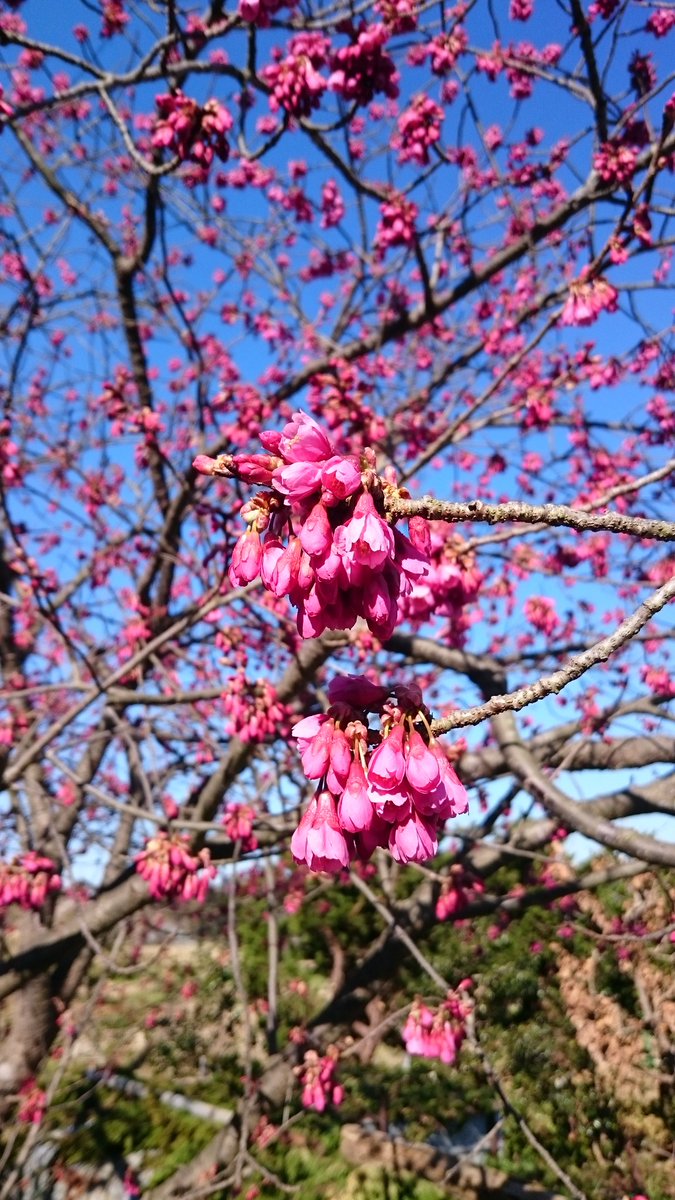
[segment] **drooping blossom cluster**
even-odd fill
[[[609,20],[619,5],[620,0],[596,0],[590,5],[588,15],[590,22],[597,16],[600,16],[606,20]]]
[[[377,847],[388,848],[394,858],[402,864],[426,861],[437,853],[439,836],[447,819],[465,814],[468,807],[467,794],[448,758],[430,732],[429,715],[417,685],[380,686],[359,675],[334,678],[328,688],[329,707],[326,713],[304,717],[292,730],[298,742],[306,778],[317,782],[317,790],[292,837],[291,850],[295,860],[316,871],[337,873],[355,859],[367,860]],[[379,729],[369,726],[369,712],[379,715]]]
[[[373,6],[374,10],[383,20],[389,31],[393,34],[399,34],[413,31],[417,26],[419,5],[416,0],[377,0]]]
[[[148,839],[143,851],[135,858],[136,870],[148,883],[151,896],[157,900],[173,899],[179,901],[205,901],[210,880],[216,875],[216,868],[210,861],[210,853],[206,846],[193,855],[189,852],[186,836],[170,835],[164,831],[159,831]]]
[[[303,1107],[313,1109],[318,1112],[323,1112],[329,1104],[336,1106],[340,1105],[344,1098],[344,1087],[337,1081],[336,1074],[339,1052],[336,1046],[332,1044],[328,1046],[326,1054],[321,1056],[312,1048],[305,1052],[302,1065],[295,1069],[302,1088],[301,1098]]]
[[[398,121],[398,132],[392,144],[399,152],[399,158],[401,162],[409,161],[424,166],[428,165],[430,149],[439,141],[444,114],[443,109],[433,100],[422,93],[413,98],[408,108],[403,111]]]
[[[471,610],[481,591],[485,577],[478,566],[475,554],[447,522],[435,521],[430,527],[430,564],[428,572],[416,582],[410,593],[402,597],[399,608],[401,618],[420,624],[435,617],[448,617],[448,627],[445,636],[449,645],[460,647],[464,644],[467,632],[475,615]]]
[[[260,28],[267,28],[271,23],[271,17],[284,8],[294,8],[294,0],[239,0],[238,11],[243,20],[256,25]]]
[[[635,173],[637,165],[637,150],[625,141],[616,139],[602,143],[599,149],[595,154],[593,160],[593,165],[603,182],[615,186],[629,183]]]
[[[375,453],[367,447],[360,456],[338,454],[323,428],[309,416],[298,411],[281,432],[265,431],[259,437],[267,454],[220,455],[216,460],[200,454],[193,467],[204,474],[229,476],[268,486],[240,510],[249,528],[236,542],[228,572],[235,587],[252,581],[258,576],[276,597],[287,596],[298,611],[298,628],[302,637],[318,637],[325,629],[350,629],[361,616],[374,634],[384,642],[396,627],[399,601],[428,570],[428,558],[423,549],[425,522],[410,521],[411,540],[383,518],[386,490],[396,491],[392,478],[380,478],[375,469]]]
[[[431,71],[442,78],[453,70],[458,59],[465,51],[468,45],[468,37],[466,31],[460,26],[455,26],[451,31],[440,33],[421,49],[430,58]]]
[[[435,914],[438,920],[443,922],[461,917],[462,910],[484,892],[484,884],[480,879],[474,876],[458,863],[451,868],[449,879],[444,880],[436,903]]]
[[[108,39],[122,33],[130,19],[130,14],[125,11],[122,0],[104,0],[102,15],[103,19],[101,30],[101,37]]]
[[[254,831],[255,811],[251,806],[243,803],[230,802],[226,806],[223,818],[223,824],[226,832],[233,842],[240,842],[242,853],[253,852],[258,846],[258,840]]]
[[[382,252],[389,248],[414,245],[416,236],[416,223],[419,212],[416,204],[399,193],[392,190],[388,197],[380,206],[380,220],[376,230],[374,242],[377,249]]]
[[[358,26],[342,25],[342,30],[349,33],[351,40],[349,45],[340,48],[331,56],[329,85],[331,90],[344,97],[348,102],[363,105],[369,104],[377,93],[382,93],[392,100],[399,96],[399,75],[393,60],[384,48],[389,38],[389,30],[382,24],[368,24],[363,20]]]
[[[231,719],[231,732],[247,743],[263,741],[270,737],[276,737],[288,730],[289,722],[285,707],[278,702],[275,687],[266,680],[249,681],[244,672],[240,671],[229,679],[223,697],[223,707]]]
[[[48,896],[60,890],[62,881],[55,864],[50,858],[37,855],[31,850],[12,863],[0,863],[0,907],[5,907],[16,903],[25,909],[40,910]]]
[[[318,72],[325,65],[330,43],[322,34],[314,32],[302,32],[291,39],[288,45],[288,53],[285,57],[277,50],[279,60],[262,69],[262,77],[271,89],[270,107],[273,112],[283,109],[293,117],[307,117],[320,102],[322,96],[328,85],[328,80]]]
[[[534,0],[510,0],[509,15],[511,20],[525,21],[529,20],[533,13],[534,5]]]
[[[47,1093],[37,1085],[36,1080],[32,1077],[23,1083],[19,1091],[19,1105],[16,1116],[18,1121],[25,1124],[41,1125],[47,1106]]]
[[[436,1010],[432,1010],[419,999],[414,1002],[402,1032],[407,1053],[431,1059],[437,1059],[449,1065],[454,1063],[467,1033],[467,1019],[471,1011],[471,1005],[465,994],[472,981],[466,980],[461,982],[457,991],[450,991],[446,999]]]
[[[182,162],[188,160],[207,170],[216,156],[223,162],[229,157],[229,143],[226,135],[231,130],[233,122],[229,111],[215,99],[208,100],[203,106],[178,89],[174,92],[156,96],[155,101],[158,112],[151,138],[152,144],[157,149],[169,149]]]
[[[570,293],[563,308],[560,318],[560,324],[570,326],[587,326],[593,324],[602,311],[612,313],[617,311],[618,303],[618,292],[605,278],[588,279],[583,276],[571,284]]]
[[[675,9],[659,8],[650,14],[645,26],[646,30],[652,33],[658,38],[665,37],[672,28],[675,27]]]
[[[321,228],[330,228],[340,223],[345,216],[346,208],[341,192],[335,180],[330,179],[322,186],[321,209],[322,214],[321,223]]]

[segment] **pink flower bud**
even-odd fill
[[[324,558],[329,554],[332,546],[332,531],[327,513],[323,504],[319,502],[314,506],[303,524],[300,534],[300,538],[303,548],[307,554],[313,557]]]
[[[233,475],[245,482],[261,484],[267,484],[271,483],[274,471],[281,466],[281,459],[274,456],[257,454],[247,455],[241,454],[232,456],[230,470]]]
[[[357,459],[353,457],[334,456],[324,465],[321,476],[321,482],[323,490],[323,498],[327,504],[336,504],[357,492],[363,484]]]
[[[399,863],[404,864],[412,862],[423,862],[434,856],[438,849],[438,842],[435,830],[431,824],[423,819],[420,815],[413,811],[408,819],[393,826],[389,836],[389,848],[392,855]]]
[[[431,545],[430,528],[428,520],[421,516],[414,516],[409,519],[408,524],[410,540],[415,549],[427,559],[431,556]]]
[[[398,724],[393,727],[373,754],[368,767],[368,780],[383,791],[394,790],[402,781],[405,774],[405,761],[403,749],[404,732],[403,726]]]
[[[192,466],[197,472],[211,477],[215,472],[217,464],[217,460],[204,454],[199,454],[193,461]]]
[[[338,803],[338,818],[343,829],[350,833],[361,833],[370,829],[373,825],[375,814],[372,802],[368,793],[366,777],[363,768],[357,761],[353,761],[349,773],[346,785]]]
[[[434,790],[440,781],[440,771],[438,761],[417,731],[413,730],[408,737],[406,764],[406,776],[413,789],[418,792],[429,792]]]
[[[262,548],[260,536],[257,531],[249,529],[236,541],[229,569],[229,577],[233,586],[241,586],[251,582],[259,575],[262,559]]]

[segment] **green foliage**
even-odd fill
[[[607,947],[599,957],[596,968],[595,976],[597,989],[617,1000],[623,1009],[632,1016],[640,1016],[640,1006],[636,988],[632,978],[628,971],[622,968],[617,955],[613,947]]]
[[[126,1158],[133,1152],[144,1151],[146,1167],[154,1168],[152,1186],[158,1184],[191,1159],[208,1143],[214,1132],[212,1126],[187,1114],[172,1110],[151,1095],[142,1099],[117,1093],[100,1085],[94,1088],[82,1085],[59,1103],[59,1125],[68,1129],[60,1144],[60,1159],[67,1164],[101,1164]]]
[[[641,1190],[653,1200],[670,1200],[663,1156],[669,1154],[667,1098],[628,1110],[612,1098],[578,1039],[557,979],[560,956],[578,955],[581,963],[597,945],[581,933],[561,943],[557,932],[564,919],[558,908],[530,908],[506,924],[492,918],[435,924],[419,947],[451,985],[471,976],[479,1038],[511,1101],[541,1143],[591,1200],[610,1200]],[[119,1070],[127,1070],[150,1085],[154,1098],[139,1100],[85,1084],[71,1075],[48,1119],[63,1132],[61,1159],[68,1163],[101,1162],[140,1151],[156,1183],[193,1158],[215,1132],[210,1125],[161,1105],[156,1097],[163,1088],[232,1108],[242,1097],[243,1015],[229,967],[227,940],[212,937],[193,957],[164,955],[139,981],[121,977],[110,982],[97,1016],[99,1041]],[[368,1121],[378,1129],[396,1128],[408,1142],[423,1142],[440,1131],[456,1133],[475,1114],[492,1114],[500,1107],[492,1084],[467,1043],[453,1066],[407,1056],[400,1033],[409,1004],[418,993],[432,1006],[440,999],[432,984],[408,957],[382,987],[383,1015],[401,1010],[400,1018],[382,1029],[369,1062],[347,1052],[338,1066],[346,1097],[338,1111],[300,1112],[297,1090],[279,1109],[266,1112],[276,1126],[290,1115],[299,1114],[265,1149],[252,1147],[259,1171],[252,1177],[266,1198],[280,1195],[275,1179],[297,1188],[297,1200],[436,1200],[445,1193],[429,1180],[350,1166],[340,1154],[340,1125]],[[280,944],[279,980],[280,1044],[283,1048],[292,1026],[303,1026],[331,998],[336,961],[348,970],[382,929],[380,919],[354,888],[320,881],[295,914],[277,909]],[[238,911],[238,931],[254,1041],[251,1074],[258,1077],[266,1067],[264,1000],[267,982],[267,901],[263,890],[243,895]],[[487,1160],[516,1179],[560,1190],[560,1181],[547,1170],[512,1115],[505,1114],[499,1149]],[[595,987],[619,1003],[628,1016],[639,1015],[631,959],[619,960],[613,948],[602,947],[596,963]],[[151,1009],[158,1017],[147,1027],[145,1050],[125,1057],[123,1031],[139,1030]],[[632,901],[628,884],[608,888],[604,900],[611,915],[621,916]],[[512,892],[530,866],[502,869],[490,889]],[[645,1042],[645,1066],[656,1070],[658,1049],[653,1037]],[[412,871],[391,880],[401,900],[410,888]],[[198,985],[188,1000],[180,992],[187,979]],[[223,915],[214,911],[212,928],[223,926]]]

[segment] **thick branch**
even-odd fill
[[[629,516],[618,512],[602,513],[588,512],[561,505],[532,505],[517,501],[493,505],[478,500],[467,502],[449,502],[426,497],[416,500],[395,499],[389,496],[384,499],[388,513],[397,518],[406,518],[416,515],[455,523],[464,522],[477,522],[491,524],[514,521],[526,523],[568,527],[580,531],[604,531],[663,541],[675,541],[675,522]]]

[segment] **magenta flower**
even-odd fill
[[[278,442],[278,452],[287,463],[295,463],[324,462],[335,454],[334,449],[327,435],[320,425],[310,416],[298,411],[286,425]]]
[[[328,686],[329,712],[304,718],[292,728],[298,741],[305,775],[317,783],[323,811],[320,821],[317,815],[317,797],[312,801],[293,840],[293,853],[300,861],[309,861],[310,850],[317,860],[328,857],[342,864],[344,854],[367,860],[377,846],[387,847],[400,863],[425,861],[437,852],[438,840],[446,820],[467,811],[467,793],[438,743],[425,735],[430,715],[424,707],[420,688],[414,681],[389,689],[357,675],[335,678]],[[344,834],[345,846],[315,845],[307,838],[318,822],[326,839],[337,828]],[[378,711],[381,722],[380,734],[370,729],[368,711]]]
[[[352,457],[333,456],[324,465],[321,476],[322,494],[324,501],[329,504],[335,504],[351,496],[362,487],[362,476],[356,458]]]
[[[368,780],[382,791],[394,790],[404,779],[406,766],[403,747],[404,737],[403,725],[395,725],[372,755],[368,770]]]
[[[377,568],[389,557],[393,557],[394,547],[394,535],[389,525],[377,514],[372,496],[369,492],[364,492],[356,504],[352,518],[344,525],[338,527],[335,533],[335,543],[348,569],[354,565]]]
[[[304,499],[316,492],[320,484],[321,476],[321,463],[306,461],[295,461],[274,471],[272,481],[276,490],[294,500]]]
[[[349,848],[339,823],[333,796],[328,791],[320,791],[312,800],[291,840],[291,853],[297,862],[306,864],[310,870],[319,872],[336,873],[349,865],[350,857]]]
[[[406,777],[413,790],[425,793],[435,791],[440,781],[440,771],[438,763],[430,748],[423,740],[419,733],[413,730],[409,733],[407,741],[407,752],[405,768]]]
[[[412,862],[423,862],[434,856],[438,849],[438,839],[434,826],[414,810],[408,819],[392,826],[389,836],[389,848],[392,855],[399,863],[404,864]]]
[[[332,547],[332,531],[324,503],[318,502],[311,510],[304,522],[300,534],[300,540],[306,553],[312,557],[324,559],[329,555]]]
[[[262,547],[259,533],[254,530],[247,530],[237,541],[234,548],[229,569],[229,577],[233,586],[240,586],[250,583],[259,575],[262,561]]]
[[[343,829],[352,834],[365,832],[373,826],[375,815],[374,807],[368,792],[366,777],[362,766],[355,760],[351,766],[348,778],[338,804],[338,815],[340,823]]]

